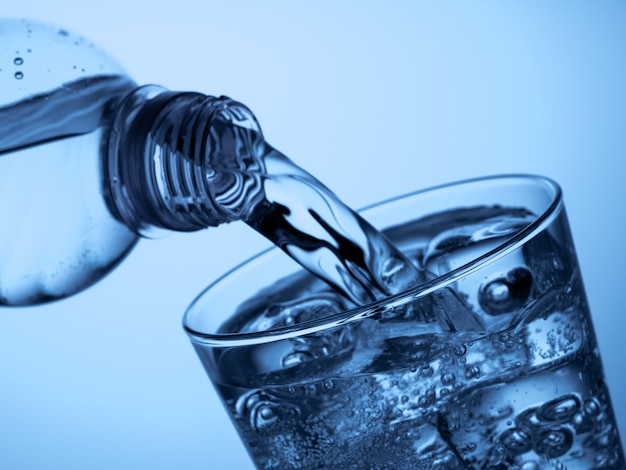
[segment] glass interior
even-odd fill
[[[528,175],[506,175],[489,177],[458,182],[408,194],[375,204],[362,210],[363,217],[394,240],[394,230],[400,230],[398,226],[412,220],[418,220],[444,211],[481,206],[524,207],[535,215],[534,219],[507,239],[495,246],[486,244],[483,251],[473,253],[472,259],[448,272],[406,291],[365,306],[349,309],[327,317],[286,327],[242,333],[224,331],[223,325],[247,299],[253,299],[262,295],[264,289],[302,270],[302,268],[277,248],[266,250],[235,268],[214,282],[194,300],[184,315],[183,326],[193,341],[216,346],[231,346],[257,344],[285,339],[331,328],[346,322],[356,321],[374,314],[380,314],[381,309],[392,309],[460,281],[485,265],[492,263],[515,250],[542,230],[558,215],[562,205],[561,190],[555,182],[543,177]],[[403,250],[411,247],[402,246]]]

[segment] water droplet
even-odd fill
[[[18,71],[17,73],[16,71],[14,75],[17,80],[19,80],[23,79],[24,75],[22,72]]]
[[[23,60],[21,57],[16,57],[14,60],[14,64],[18,66],[22,65],[24,61]]]

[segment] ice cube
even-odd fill
[[[224,331],[234,331],[246,333],[268,333],[283,328],[280,335],[272,339],[270,335],[267,341],[253,342],[245,347],[218,349],[220,368],[230,381],[247,387],[260,386],[270,380],[284,380],[285,376],[293,373],[292,368],[305,363],[313,363],[315,359],[320,359],[325,367],[331,367],[330,362],[336,361],[354,347],[352,326],[348,325],[299,336],[296,330],[301,326],[312,326],[313,321],[325,318],[345,309],[344,300],[337,294],[328,290],[300,288],[298,283],[286,281],[282,283],[285,290],[273,287],[263,292],[256,298],[242,305],[234,320],[224,326]],[[303,380],[311,380],[321,372],[312,364],[312,366],[300,371]],[[204,353],[202,348],[196,348],[201,358]],[[215,370],[216,375],[223,373]],[[289,335],[290,329],[295,334]]]
[[[299,325],[306,322],[320,319],[341,311],[345,308],[343,299],[339,295],[329,292],[320,292],[310,294],[294,300],[275,301],[266,306],[264,310],[254,317],[242,328],[242,332],[261,332],[289,326]]]
[[[423,264],[430,271],[438,275],[445,274],[466,264],[496,248],[502,243],[511,238],[536,218],[525,212],[518,214],[516,210],[514,214],[503,214],[485,219],[481,221],[457,226],[443,231],[431,239],[425,252]]]
[[[464,305],[465,310],[472,313],[463,315],[460,308],[445,311],[452,298],[449,294],[443,305],[443,313],[446,321],[452,325],[457,324],[456,330],[461,331],[466,328],[489,330],[498,330],[508,327],[517,318],[516,313],[527,304],[531,294],[533,283],[532,269],[528,265],[523,250],[519,249],[484,265],[481,270],[455,283],[453,287],[457,305]],[[434,237],[430,242],[424,256],[424,267],[434,275],[440,276],[462,267],[476,259],[491,252],[510,239],[535,219],[525,211],[514,211],[487,218],[482,221],[459,226],[444,231]]]
[[[246,331],[265,331],[277,328],[296,326],[327,317],[345,309],[345,302],[338,294],[331,292],[316,292],[298,299],[272,303],[266,307],[264,311],[249,322],[246,327]],[[344,325],[340,327],[288,339],[289,347],[280,352],[281,356],[280,360],[282,368],[288,368],[319,358],[339,355],[354,347],[352,325]]]
[[[422,438],[414,444],[415,456],[418,461],[430,463],[430,468],[438,469],[455,469],[462,468],[463,463],[461,462],[453,448],[444,437],[446,432],[442,434],[435,426],[428,424],[424,424],[419,427],[417,431]]]
[[[461,295],[452,288],[446,287],[438,291],[434,296],[433,309],[435,315],[442,330],[446,332],[460,332],[481,331],[485,331],[485,323],[466,300],[465,296]]]

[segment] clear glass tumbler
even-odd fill
[[[354,307],[275,248],[265,251],[217,280],[192,303],[183,319],[187,334],[258,468],[521,469],[559,468],[622,469],[626,467],[559,186],[547,178],[516,175],[475,179],[405,195],[368,208],[361,213],[411,257],[426,279],[421,285],[369,305]]]

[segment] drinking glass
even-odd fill
[[[626,468],[559,185],[546,178],[528,175],[507,175],[464,181],[406,195],[368,207],[361,213],[409,256],[423,275],[422,282],[408,290],[361,307],[352,305],[275,248],[265,251],[215,281],[188,307],[183,326],[258,469],[321,468],[457,469]]]

